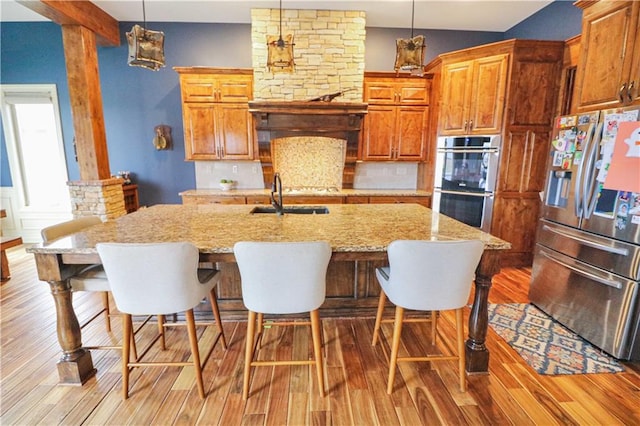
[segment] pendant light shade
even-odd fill
[[[126,33],[128,45],[128,64],[131,66],[138,66],[156,71],[165,66],[164,45],[164,33],[160,31],[146,30],[146,17],[144,1],[142,1],[143,9],[143,27],[136,24],[132,27],[131,31]]]
[[[396,39],[396,56],[394,68],[397,74],[401,70],[407,70],[413,73],[417,71],[418,75],[422,73],[426,48],[425,38],[422,34],[414,37],[414,26],[415,4],[415,0],[412,0],[411,36],[409,39]]]
[[[279,71],[284,72],[293,72],[295,64],[293,58],[293,34],[288,34],[283,37],[282,32],[282,0],[280,0],[279,19],[279,36],[267,35],[267,43],[268,49],[267,66],[270,71],[275,72]]]

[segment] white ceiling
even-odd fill
[[[504,32],[551,3],[553,0],[415,0],[415,20],[414,27],[418,29],[438,29]],[[280,0],[144,0],[147,21],[153,22],[250,23],[250,9],[255,8],[279,8]],[[282,9],[302,9],[359,10],[366,12],[366,25],[370,27],[401,28],[411,28],[412,0],[332,0],[324,1],[302,0],[283,0]],[[119,21],[142,21],[142,0],[93,0],[95,4]],[[0,20],[4,22],[13,21],[44,21],[43,17],[13,0],[0,0]]]

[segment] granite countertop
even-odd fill
[[[96,254],[95,244],[101,242],[122,242],[129,243],[191,241],[199,248],[201,253],[232,253],[236,241],[303,241],[324,240],[330,243],[334,253],[346,252],[359,253],[385,252],[389,242],[398,239],[452,240],[463,239],[481,239],[488,249],[501,250],[511,248],[509,243],[416,204],[341,204],[328,206],[330,213],[321,215],[291,214],[280,216],[273,214],[251,214],[252,205],[156,205],[89,228],[84,232],[60,239],[48,245],[35,245],[26,250],[31,253],[52,254]]]
[[[343,189],[336,191],[329,191],[325,192],[319,191],[284,191],[282,196],[319,196],[323,197],[332,196],[336,197],[355,196],[432,196],[432,191],[410,189]],[[194,189],[184,191],[179,193],[180,196],[253,196],[269,196],[271,193],[270,189],[234,189],[224,191],[220,189]]]

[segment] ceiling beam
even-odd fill
[[[17,2],[60,25],[80,25],[92,31],[96,36],[98,44],[104,46],[120,46],[120,38],[118,21],[90,1],[83,0],[71,1],[49,0],[17,0]]]

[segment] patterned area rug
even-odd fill
[[[489,325],[537,372],[544,375],[559,375],[621,372],[625,369],[613,358],[605,354],[580,337],[557,322],[533,305],[527,304],[489,304]]]

